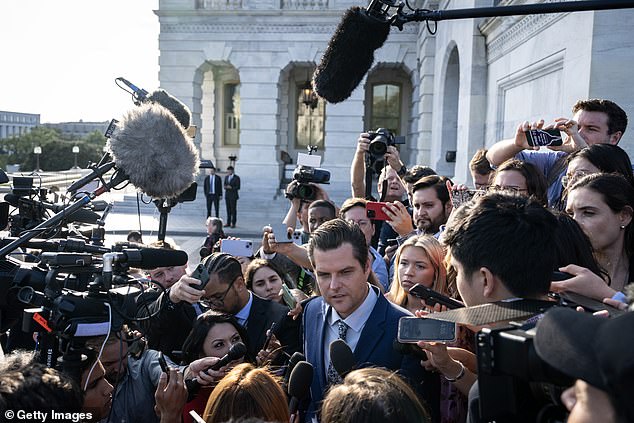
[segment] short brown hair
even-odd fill
[[[357,207],[365,208],[368,202],[366,199],[358,197],[352,197],[354,198],[349,198],[344,201],[339,211],[339,217],[343,219],[345,214],[351,209]]]
[[[340,247],[345,243],[351,244],[353,251],[354,258],[360,263],[362,268],[365,269],[368,262],[368,246],[366,242],[365,236],[357,224],[338,218],[326,222],[319,226],[311,235],[308,247],[308,254],[312,265],[315,266],[314,255],[315,249],[322,251],[326,251],[336,249]]]
[[[575,113],[580,110],[592,112],[601,112],[606,114],[608,118],[607,125],[608,123],[608,134],[612,134],[619,132],[624,133],[627,127],[628,121],[627,114],[622,108],[612,101],[604,99],[590,99],[586,100],[580,100],[575,103],[571,111]]]
[[[480,175],[489,175],[493,170],[490,163],[486,157],[487,151],[486,149],[478,149],[472,158],[469,163],[470,170]]]
[[[412,194],[420,189],[433,188],[436,190],[437,196],[444,206],[449,200],[449,192],[446,185],[446,181],[451,181],[447,177],[436,175],[431,175],[422,178],[415,183],[412,187]]]

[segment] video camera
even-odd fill
[[[317,167],[319,165],[320,157],[311,154],[318,149],[314,146],[308,146],[308,155],[304,154],[299,154],[298,160],[298,164],[293,173],[293,180],[287,187],[285,195],[288,199],[298,198],[301,200],[311,201],[316,199],[317,191],[311,184],[329,184],[330,176],[330,171]]]

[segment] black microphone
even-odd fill
[[[113,253],[115,262],[126,263],[133,267],[144,269],[152,269],[160,267],[181,266],[187,264],[188,259],[187,252],[180,250],[172,250],[156,248],[142,248],[140,249],[125,249],[121,252]]]
[[[382,46],[388,36],[390,29],[390,25],[388,21],[373,17],[364,9],[353,7],[347,10],[329,43],[313,76],[313,85],[316,93],[330,103],[339,103],[349,98],[352,92],[359,84],[374,62],[374,51]]]
[[[410,344],[400,343],[396,338],[393,342],[393,350],[403,355],[412,355],[423,360],[427,360],[428,359],[425,351],[418,347],[414,344]]]
[[[211,366],[208,370],[212,370],[216,371],[230,362],[236,360],[245,356],[247,352],[247,349],[244,343],[238,342],[231,346],[228,353],[224,356],[215,364]],[[188,393],[188,400],[192,399],[200,388],[201,386],[196,377],[193,379],[189,379],[185,381]]]
[[[292,372],[297,363],[305,360],[305,355],[300,352],[295,352],[288,361],[286,370],[284,374],[283,381],[283,385],[286,386],[288,385],[289,379]]]
[[[164,107],[170,111],[178,121],[184,129],[189,128],[191,120],[191,112],[187,106],[175,97],[166,92],[165,90],[160,89],[153,92],[147,97],[146,101],[152,103],[158,104]]]
[[[330,360],[334,368],[343,379],[355,366],[356,360],[352,351],[346,342],[341,339],[337,339],[330,344],[329,348],[330,356]]]
[[[18,208],[22,207],[37,208],[44,208],[53,211],[54,213],[58,213],[64,210],[66,206],[62,204],[54,204],[46,202],[34,200],[26,197],[22,197],[11,193],[5,194],[4,200],[14,207]],[[68,214],[64,220],[74,222],[93,224],[100,218],[99,214],[87,209],[81,208]]]
[[[130,88],[133,92],[133,97],[135,100],[135,104],[137,104],[146,100],[148,93],[147,91],[143,89],[136,86],[129,81],[122,77],[119,77],[115,79],[119,81],[120,81]]]
[[[115,166],[115,162],[108,162],[93,169],[91,173],[74,182],[67,188],[67,192],[73,194],[79,189],[98,177],[101,177]]]
[[[306,361],[299,361],[295,366],[291,373],[287,391],[290,397],[289,410],[291,415],[295,414],[298,410],[300,401],[308,396],[313,379],[314,371],[312,364]]]
[[[131,110],[122,118],[107,144],[117,168],[127,175],[130,182],[140,190],[155,198],[175,198],[191,186],[198,173],[199,158],[197,149],[180,124],[169,110],[158,104],[147,103]]]

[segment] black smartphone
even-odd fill
[[[604,310],[608,311],[610,316],[613,317],[623,314],[625,311],[604,303],[601,301],[597,300],[572,292],[562,292],[553,296],[553,297],[558,300],[560,305],[575,308],[579,306],[583,307],[587,311],[592,313]]]
[[[525,132],[527,141],[530,146],[560,146],[563,144],[563,140],[560,129],[532,129]]]
[[[465,306],[457,301],[439,293],[429,288],[419,284],[415,284],[409,291],[409,293],[420,299],[424,299],[427,305],[433,306],[437,303],[445,306],[449,309],[461,308]]]
[[[205,266],[201,263],[194,269],[194,270],[191,275],[192,278],[198,279],[202,282],[198,285],[193,287],[197,289],[202,290],[204,289],[209,280],[209,274]]]
[[[164,352],[159,352],[158,359],[159,364],[163,372],[164,372],[167,374],[168,380],[169,382],[169,369],[163,353]]]
[[[420,341],[431,341],[452,342],[456,340],[456,323],[452,322],[438,320],[427,318],[423,318],[404,316],[399,319],[398,331],[397,338],[399,343],[414,343]]]
[[[276,321],[275,323],[274,321],[269,329],[264,343],[262,349],[265,350],[267,349],[269,345],[273,335],[274,335],[274,331],[276,326]]]

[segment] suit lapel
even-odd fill
[[[358,342],[354,352],[354,355],[358,364],[364,363],[370,361],[369,359],[376,346],[381,342],[385,331],[384,327],[386,319],[387,307],[388,306],[387,301],[382,295],[379,295],[378,299],[362,331]]]
[[[306,322],[306,334],[314,334],[310,342],[306,342],[306,349],[310,348],[312,351],[305,351],[307,357],[312,356],[313,360],[312,361],[318,377],[321,393],[326,385],[326,374],[325,374],[327,367],[324,363],[324,354],[325,332],[326,328],[325,317],[329,308],[321,299],[319,304],[314,304],[319,307],[312,321]]]
[[[253,300],[247,321],[247,332],[252,349],[257,353],[260,349],[259,346],[263,345],[265,334],[265,327],[267,319],[266,319],[263,300],[253,294],[252,296]]]

